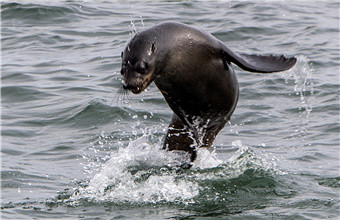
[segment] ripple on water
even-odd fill
[[[55,23],[56,24],[64,23],[68,23],[71,16],[73,20],[77,18],[74,16],[74,10],[67,7],[50,5],[32,4],[9,3],[5,3],[1,5],[2,9],[2,13],[1,16],[3,20],[11,21],[17,25],[22,25],[26,23],[34,23],[39,25]]]

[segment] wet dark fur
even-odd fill
[[[130,41],[122,54],[122,64],[121,73],[124,77],[123,88],[134,93],[141,93],[153,80],[161,92],[174,113],[164,142],[164,148],[170,150],[182,150],[190,153],[192,162],[196,157],[196,149],[200,147],[210,147],[218,133],[229,120],[237,104],[239,93],[238,83],[231,64],[232,62],[247,71],[265,73],[283,71],[293,67],[297,59],[280,56],[270,56],[239,54],[233,52],[220,41],[211,35],[205,32],[180,23],[172,22],[167,22],[155,26],[136,34]]]

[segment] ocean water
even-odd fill
[[[1,2],[1,205],[1,219],[338,219],[340,205],[339,138],[339,3],[335,1],[150,1],[6,1]],[[295,67],[288,71],[272,74],[249,73],[234,66],[240,85],[240,100],[229,124],[220,132],[211,149],[198,151],[198,158],[190,171],[175,167],[185,159],[185,155],[162,151],[162,144],[172,112],[154,84],[140,95],[122,93],[120,70],[121,61],[120,54],[134,33],[168,20],[182,22],[202,29],[213,34],[235,52],[296,56],[298,61]]]

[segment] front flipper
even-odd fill
[[[184,125],[179,117],[174,113],[168,129],[168,130],[164,143],[163,149],[169,150],[170,151],[174,150],[185,151],[189,153],[191,162],[192,162],[196,159],[197,155],[196,145],[195,144],[192,132],[188,129],[188,127]]]
[[[231,62],[235,64],[246,71],[262,73],[267,73],[278,72],[282,71],[287,70],[294,66],[296,62],[296,58],[292,57],[287,59],[284,55],[278,56],[271,55],[267,56],[261,55],[238,54],[237,54],[225,47],[222,53],[225,60],[229,63]]]

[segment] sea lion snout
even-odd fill
[[[153,73],[152,71],[148,73],[144,74],[134,71],[126,71],[124,74],[123,87],[125,90],[129,90],[133,92],[134,94],[138,94],[145,90],[148,86],[153,80],[154,78]]]
[[[125,90],[129,90],[133,92],[135,94],[137,94],[141,92],[145,89],[144,84],[144,79],[142,77],[134,76],[129,76],[129,74],[125,74],[124,77],[123,83],[123,87]]]

